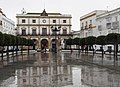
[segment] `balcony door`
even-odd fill
[[[42,28],[42,35],[47,35],[47,28]]]

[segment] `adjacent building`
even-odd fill
[[[110,33],[120,33],[120,8],[115,9],[110,11],[102,10],[97,10],[85,15],[81,17],[80,18],[80,25],[81,27],[80,32],[80,36],[81,38],[90,36],[94,36],[97,37],[102,35],[106,35]],[[104,50],[111,49],[113,49],[114,46],[110,45],[108,45],[104,47]],[[100,46],[95,47],[98,49],[100,49]]]
[[[73,38],[80,38],[80,31],[72,31]]]
[[[16,31],[15,33],[15,24],[11,19],[7,18],[5,14],[3,12],[1,8],[0,11],[0,32],[4,33],[9,34],[15,35]]]
[[[97,22],[96,21],[97,15],[99,15],[106,12],[106,10],[96,10],[94,11],[82,16],[81,18],[80,16],[80,28],[81,26],[80,32],[80,36],[81,38],[91,36],[98,36]]]
[[[43,13],[27,13],[23,10],[22,14],[18,14],[16,15],[17,21],[17,35],[27,38],[30,38],[35,40],[36,42],[36,49],[43,49],[45,48],[50,49],[54,47],[54,45],[52,44],[56,43],[60,50],[64,45],[64,39],[66,39],[70,37],[71,37],[71,18],[72,18],[70,14],[53,13],[47,13],[44,8]]]
[[[97,22],[97,28],[99,32],[98,34],[101,35],[106,35],[110,33],[120,33],[120,25],[119,27],[120,23],[120,8],[115,9],[110,11],[106,11],[108,12],[98,15],[97,16],[96,20]]]

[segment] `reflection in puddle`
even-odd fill
[[[25,56],[25,60],[23,56],[22,58],[23,62],[22,63],[18,63],[12,66],[5,67],[2,69],[0,69],[0,87],[120,87],[120,75],[116,73],[106,69],[100,68],[94,66],[78,65],[67,64],[65,58],[69,57],[70,55],[71,54],[61,53],[56,53],[58,54],[50,53],[37,53],[34,55],[29,55],[29,57]],[[32,59],[31,61],[28,59]]]
[[[20,87],[34,87],[32,86],[37,87],[61,87],[67,85],[71,85],[72,83],[72,73],[70,65],[66,65],[66,63],[65,63],[60,60],[57,60],[60,58],[55,58],[55,55],[51,55],[50,53],[40,53],[36,55],[39,56],[39,61],[35,62],[36,63],[30,66],[25,67],[27,68],[17,70],[17,85]],[[50,56],[52,57],[49,57]]]

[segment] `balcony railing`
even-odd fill
[[[37,35],[33,34],[18,34],[16,35],[23,36],[55,36],[55,34],[35,34]],[[57,36],[71,36],[73,34],[57,34]]]
[[[89,24],[89,28],[92,28],[92,24]]]

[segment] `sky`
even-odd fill
[[[0,0],[0,7],[7,17],[11,19],[16,23],[16,16],[15,18],[16,14],[18,14],[22,12],[20,11],[24,8],[26,11],[27,12],[40,12],[40,13],[44,10],[42,9],[46,9],[46,12],[50,12],[52,13],[57,12],[63,14],[71,14],[72,16],[72,30],[76,31],[80,30],[80,17],[95,10],[110,10],[120,7],[120,0]]]

